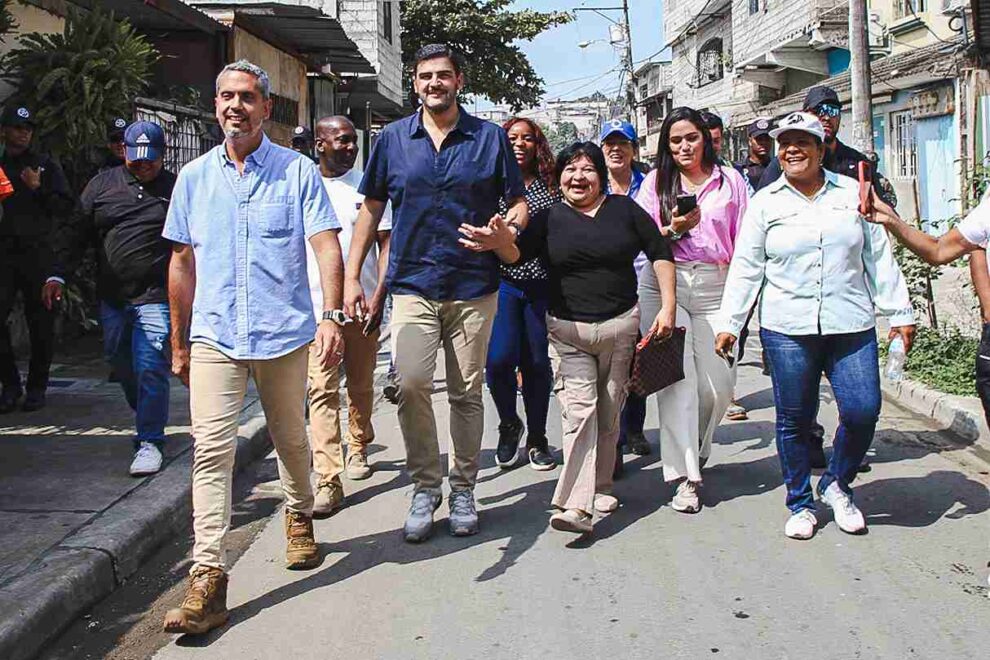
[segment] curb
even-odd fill
[[[976,397],[957,396],[939,392],[917,382],[908,380],[894,381],[881,377],[881,389],[885,398],[916,413],[933,419],[944,427],[977,447],[990,456],[990,434],[981,404]]]
[[[0,658],[7,660],[29,660],[82,614],[125,582],[150,555],[187,526],[192,511],[191,486],[193,452],[189,449],[177,457],[161,472],[112,505],[85,526],[64,540],[30,571],[0,588]],[[271,447],[267,426],[260,404],[256,401],[245,409],[246,421],[239,425],[234,472],[238,473],[249,464],[267,454]]]

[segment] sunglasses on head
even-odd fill
[[[817,107],[814,112],[819,117],[833,118],[838,117],[841,113],[841,108],[831,104],[822,104]]]

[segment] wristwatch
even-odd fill
[[[686,233],[679,233],[675,231],[672,228],[668,230],[667,238],[670,240],[678,240],[682,238]]]
[[[340,326],[345,325],[349,320],[342,308],[329,311],[324,311],[322,315],[322,321],[331,321]]]

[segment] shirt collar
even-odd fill
[[[272,143],[263,131],[261,142],[256,150],[247,156],[246,161],[252,161],[256,166],[261,167],[264,163],[272,148]],[[226,143],[222,142],[218,147],[220,156],[221,165],[232,164],[226,150]]]
[[[804,195],[795,189],[788,181],[785,173],[782,172],[781,176],[766,187],[771,194],[776,193],[784,189],[788,189],[804,197]],[[823,194],[827,188],[838,186],[838,174],[829,170],[823,168],[824,179],[825,183],[822,190],[817,193],[816,196]]]
[[[463,106],[458,105],[459,114],[457,124],[451,132],[458,131],[467,136],[473,135],[479,127],[479,122],[477,119],[466,112]],[[419,133],[425,134],[426,132],[422,122],[422,116],[424,111],[421,107],[413,116],[413,120],[410,125],[409,137],[414,137]]]

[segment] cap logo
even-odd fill
[[[769,122],[766,120],[759,120],[756,125],[758,129],[763,130],[767,129],[769,126]]]
[[[297,126],[294,130],[295,135],[300,135],[304,133],[304,128],[301,126]]]
[[[16,114],[20,117],[26,119],[30,117],[30,113],[28,109],[24,107],[17,108]]]
[[[789,117],[786,121],[787,125],[792,125],[804,123],[804,118],[801,114],[795,113]]]
[[[621,128],[623,123],[620,119],[614,119],[612,120],[611,120],[610,124],[612,128]]]
[[[150,144],[150,138],[143,132],[135,141],[136,144]]]
[[[114,122],[114,127],[119,129],[121,128],[125,128],[126,126],[126,121],[122,118],[117,118]]]

